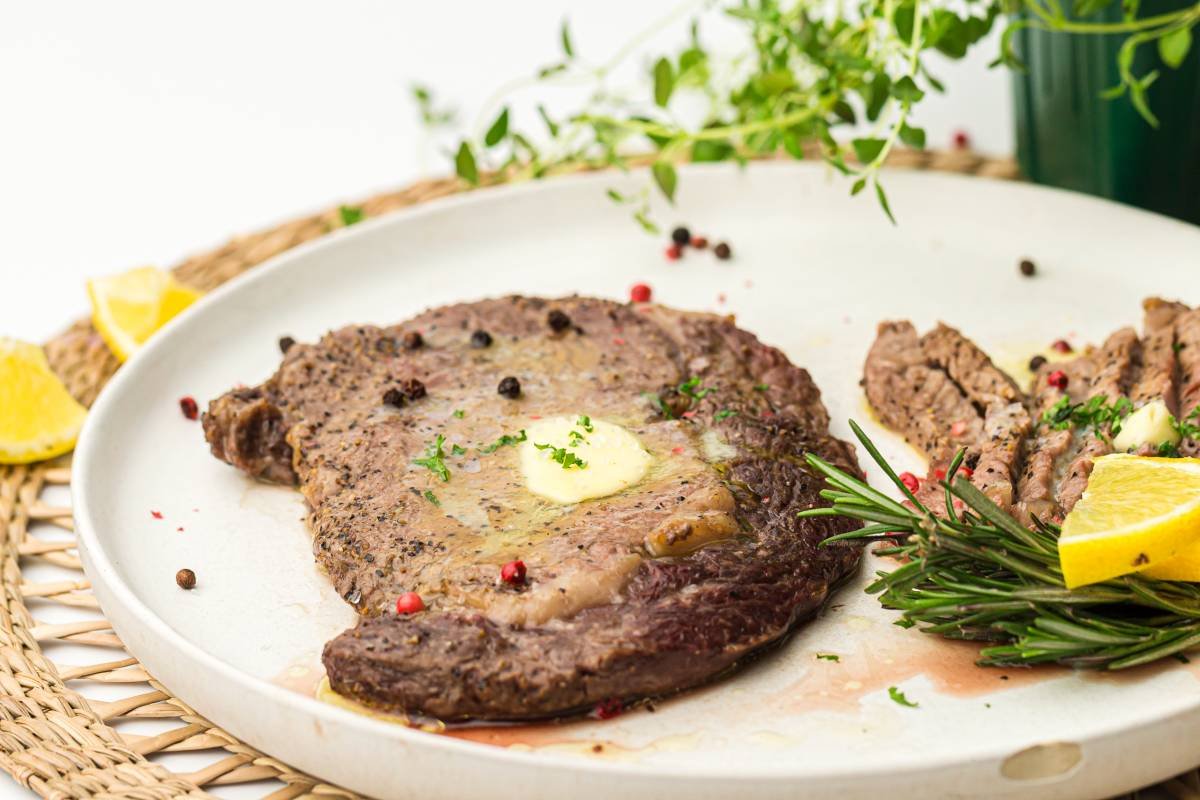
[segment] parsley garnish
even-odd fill
[[[515,435],[510,435],[506,434],[480,450],[482,453],[489,454],[494,452],[501,447],[518,444],[527,440],[526,430],[522,429]]]
[[[445,455],[443,448],[445,437],[441,434],[437,434],[434,441],[426,446],[425,457],[418,459],[414,459],[412,463],[419,466],[424,466],[436,475],[444,482],[450,480],[450,472],[444,462]]]
[[[834,662],[839,662],[840,658],[838,655],[830,653],[817,653],[816,656],[817,659],[829,661]]]
[[[1068,397],[1063,397],[1053,406],[1043,413],[1040,421],[1054,430],[1066,430],[1072,427],[1083,427],[1090,426],[1099,430],[1106,424],[1110,425],[1110,433],[1114,436],[1119,433],[1123,419],[1134,410],[1132,402],[1128,398],[1123,396],[1110,403],[1105,395],[1097,395],[1082,403],[1073,404]]]
[[[339,216],[343,226],[347,227],[355,224],[361,221],[365,216],[362,208],[358,206],[341,205],[338,210]]]
[[[643,392],[642,396],[650,401],[651,404],[668,420],[676,418],[670,407],[664,403],[662,399],[657,393],[649,392]]]
[[[437,497],[432,491],[427,489],[423,494],[424,498],[434,505],[440,507],[441,505],[440,501]]]
[[[1176,431],[1184,438],[1200,438],[1200,425],[1196,425],[1191,421],[1200,417],[1200,405],[1198,405],[1182,420],[1176,420],[1172,417],[1172,424]]]
[[[911,708],[916,708],[920,705],[907,699],[903,692],[894,686],[888,687],[888,695],[892,701],[900,705]]]
[[[457,419],[463,419],[465,416],[465,411],[462,409],[457,409],[452,412],[452,416]]]
[[[1157,447],[1155,452],[1158,457],[1169,458],[1180,458],[1181,454],[1176,444],[1169,441],[1162,441]]]
[[[585,441],[583,434],[573,429],[568,434],[569,444],[572,446],[578,446]]]
[[[582,428],[586,432],[591,434],[595,431],[589,416],[585,415],[578,416],[578,419],[576,425]]]
[[[694,376],[676,387],[679,393],[695,400],[700,400],[716,389],[702,386],[700,377]]]
[[[451,453],[457,456],[461,456],[466,454],[467,450],[456,443],[452,446]]]
[[[738,414],[737,410],[725,409],[720,409],[714,416],[715,421],[721,421],[727,418]]]
[[[551,459],[560,464],[565,469],[575,466],[581,469],[586,468],[587,463],[579,458],[572,452],[564,448],[558,448],[548,443],[535,443],[535,447],[540,450],[551,450]]]
[[[770,386],[766,384],[757,384],[752,388],[757,392],[765,392],[769,390]]]

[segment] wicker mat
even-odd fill
[[[46,464],[0,468],[0,531],[3,601],[0,607],[0,767],[40,796],[54,798],[138,798],[209,797],[206,787],[254,783],[259,795],[270,800],[312,796],[355,797],[352,793],[324,783],[254,749],[204,719],[152,678],[129,656],[103,616],[83,574],[75,549],[71,508],[48,499],[70,483],[69,456]],[[173,270],[181,281],[207,291],[289,248],[324,235],[341,224],[336,208],[232,241],[217,250],[186,259]],[[45,346],[51,364],[76,398],[89,405],[118,365],[88,321],[80,320]],[[1011,162],[984,159],[966,152],[918,153],[896,153],[892,165],[1009,178],[1018,177]],[[366,216],[372,217],[464,190],[459,180],[424,181],[400,191],[373,197],[360,204]],[[1155,796],[1200,799],[1200,773],[1192,772],[1147,791]],[[51,659],[52,652],[61,642],[89,646],[96,651],[95,663],[71,666]],[[162,753],[198,753],[203,765],[188,773],[173,773],[154,759]],[[158,720],[163,732],[151,736],[120,732],[124,719]],[[33,565],[50,565],[67,579],[30,583],[21,571]],[[72,608],[73,622],[40,622],[33,614],[55,606]],[[102,684],[125,686],[120,700],[91,698],[81,693]]]

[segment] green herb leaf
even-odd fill
[[[340,220],[343,226],[348,227],[357,223],[364,219],[364,213],[362,208],[358,206],[340,205],[338,211]]]
[[[637,221],[646,232],[653,235],[658,235],[660,232],[660,227],[648,218],[646,211],[640,210],[633,214],[633,218]]]
[[[1192,35],[1190,27],[1180,27],[1163,35],[1158,41],[1158,48],[1160,56],[1165,64],[1170,68],[1175,69],[1182,65],[1192,45]]]
[[[892,213],[884,190],[881,184],[875,179],[874,184],[878,201],[881,207],[892,224],[897,225],[896,220]]]
[[[445,483],[450,480],[451,474],[444,461],[445,455],[443,448],[445,437],[441,434],[437,434],[434,441],[426,446],[424,457],[412,460],[414,465],[426,467]]]
[[[424,498],[431,503],[436,506],[440,507],[441,503],[440,501],[433,491],[427,489],[423,493]]]
[[[817,653],[816,656],[817,659],[829,661],[834,662],[839,662],[840,658],[838,655],[830,653]]]
[[[557,137],[559,133],[559,125],[551,118],[543,105],[539,104],[537,107],[537,112],[545,125],[551,137]]]
[[[582,469],[587,468],[587,463],[578,458],[576,454],[565,448],[559,448],[547,443],[535,443],[533,446],[539,450],[550,450],[552,460],[560,464],[564,470],[569,469],[573,466]]]
[[[919,704],[911,701],[906,697],[904,693],[895,686],[890,686],[888,689],[889,698],[894,702],[900,705],[911,708],[917,708]]]
[[[452,445],[451,451],[452,455],[459,456],[465,455],[467,453],[466,449],[456,443]]]
[[[457,409],[453,411],[452,416],[457,419],[463,419],[465,416],[465,411],[462,409]]]
[[[737,410],[725,409],[720,409],[714,416],[714,420],[718,422],[738,414]]]
[[[506,434],[480,450],[485,454],[490,454],[502,447],[518,444],[527,440],[526,430],[522,429],[515,435],[510,435]]]
[[[756,384],[753,388],[754,391],[759,392],[767,392],[771,387],[767,384]]]
[[[493,147],[503,140],[506,136],[508,131],[509,117],[509,109],[505,107],[488,130],[485,136],[485,145],[489,147]]]
[[[465,140],[460,145],[455,161],[457,175],[472,185],[478,185],[479,179],[477,167],[475,158],[470,146]]]
[[[672,411],[670,406],[666,405],[658,394],[653,392],[643,392],[641,396],[649,401],[654,408],[665,418],[669,420],[676,418]]]
[[[899,101],[906,104],[911,104],[919,102],[924,96],[924,92],[917,86],[910,76],[906,75],[893,84],[891,90],[891,95]]]
[[[692,376],[687,380],[679,384],[675,389],[680,393],[694,400],[701,400],[716,389],[712,387],[702,387],[701,378],[697,376]]]
[[[594,432],[594,428],[589,415],[580,415],[576,422],[576,426],[583,428],[583,430],[589,433]]]
[[[655,103],[661,107],[666,107],[674,90],[674,71],[670,61],[664,57],[656,62],[653,71],[653,89]]]
[[[652,166],[652,172],[655,182],[665,197],[673,203],[677,182],[677,174],[674,165],[666,161],[656,161]]]
[[[885,140],[878,138],[855,138],[851,143],[857,160],[864,165],[871,164],[879,156],[886,144]]]
[[[926,141],[926,132],[922,129],[904,124],[900,129],[899,135],[902,142],[910,147],[917,149],[924,149]]]
[[[574,58],[574,51],[568,22],[565,18],[561,24],[560,35],[560,41],[563,50],[568,59]]]

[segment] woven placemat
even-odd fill
[[[3,580],[3,601],[0,605],[0,767],[41,796],[51,798],[139,798],[209,797],[205,787],[258,782],[268,800],[313,796],[356,797],[351,792],[320,782],[245,744],[196,713],[145,672],[109,627],[83,574],[75,548],[70,507],[50,505],[43,497],[49,488],[70,484],[69,456],[51,462],[0,469],[0,574]],[[336,208],[236,239],[217,249],[188,259],[173,269],[179,280],[207,291],[284,251],[324,235],[342,224]],[[89,406],[118,365],[88,320],[80,320],[44,346],[51,365],[77,399]],[[1012,161],[986,159],[965,151],[947,152],[897,152],[889,163],[894,166],[1006,178],[1018,177]],[[465,190],[457,179],[423,181],[400,191],[375,196],[359,204],[369,218]],[[57,663],[46,654],[58,641],[94,647],[97,662],[81,666]],[[1192,772],[1153,788],[1159,796],[1200,800],[1200,773]],[[173,773],[154,759],[161,754],[187,751],[207,755],[207,765],[187,773]],[[22,568],[39,562],[75,573],[70,579],[43,583],[26,582]],[[30,612],[55,604],[86,612],[78,622],[42,623]],[[170,724],[164,732],[150,736],[119,732],[117,725],[124,719],[156,719]],[[133,692],[123,700],[90,699],[82,692],[97,683],[127,685]]]

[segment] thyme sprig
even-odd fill
[[[607,191],[612,201],[626,206],[647,230],[658,232],[648,206],[652,186],[673,203],[679,182],[676,167],[680,162],[736,161],[783,152],[797,159],[817,155],[848,178],[855,196],[869,186],[886,214],[892,216],[878,172],[896,145],[924,148],[926,133],[915,122],[914,111],[929,93],[944,90],[927,65],[932,53],[958,60],[990,32],[997,20],[1008,20],[996,62],[1022,68],[1015,37],[1023,28],[1082,35],[1125,35],[1117,60],[1119,83],[1104,95],[1113,98],[1124,95],[1150,124],[1158,124],[1146,101],[1146,90],[1158,76],[1157,70],[1136,74],[1134,56],[1142,47],[1156,47],[1166,68],[1180,68],[1192,45],[1192,30],[1200,21],[1200,2],[1163,14],[1141,15],[1138,0],[1124,0],[1119,22],[1095,21],[1116,0],[971,0],[853,0],[831,6],[823,0],[689,0],[634,35],[611,58],[595,63],[578,50],[566,21],[559,32],[561,55],[528,78],[506,83],[481,107],[472,131],[451,148],[457,175],[475,185],[490,171],[498,181],[519,180],[602,166],[627,169],[636,154],[650,157],[650,182],[633,192]],[[518,93],[543,85],[582,88],[587,99],[565,114],[554,114],[537,102],[522,110]],[[712,50],[699,31],[716,17],[741,29],[742,45],[734,52]],[[454,116],[439,107],[428,87],[414,87],[414,98],[427,128],[444,128]],[[690,16],[690,32],[677,50],[647,55],[644,45],[656,35],[685,24]],[[642,83],[629,87],[615,86],[618,69],[635,54],[647,57]],[[834,135],[852,128],[850,137]]]
[[[953,460],[941,485],[945,494],[945,511],[938,515],[915,498],[859,426],[851,421],[855,436],[907,502],[898,501],[812,454],[805,456],[809,465],[824,477],[829,487],[821,495],[833,505],[801,512],[801,517],[842,516],[866,522],[862,528],[826,540],[868,540],[888,543],[876,553],[897,558],[901,565],[890,571],[879,571],[867,591],[879,595],[883,606],[901,611],[900,624],[945,637],[985,642],[978,663],[993,666],[1057,663],[1078,667],[1119,670],[1174,656],[1200,644],[1200,586],[1190,583],[1152,580],[1134,574],[1069,591],[1062,580],[1057,544],[1061,528],[1046,522],[1027,529],[958,474],[963,452]]]

